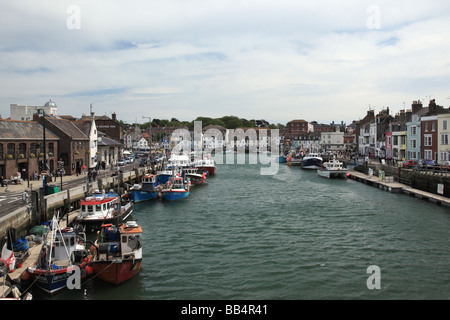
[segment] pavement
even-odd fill
[[[42,187],[42,178],[41,180],[21,181],[21,184],[9,184],[8,186],[0,187],[0,216],[2,216],[17,209],[22,206],[26,205],[24,198],[24,191],[37,190]],[[87,182],[87,173],[85,174],[67,176],[63,176],[62,180],[63,190]],[[98,178],[105,176],[110,177],[113,171],[109,169],[100,170],[98,174]],[[57,177],[52,179],[53,180],[47,184],[58,186],[61,192],[61,177]],[[134,164],[129,164],[127,165],[118,168],[124,172],[131,170]]]

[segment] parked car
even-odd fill
[[[430,160],[423,159],[419,160],[419,164],[418,162],[420,168],[424,169],[425,168],[433,168],[434,166],[435,165],[433,160]]]
[[[124,166],[125,164],[125,160],[123,159],[119,159],[117,163],[119,166]]]
[[[412,160],[407,160],[403,161],[402,167],[405,168],[412,168],[417,165],[416,161]]]
[[[441,163],[443,169],[450,170],[450,161],[443,161],[442,164]]]

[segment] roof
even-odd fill
[[[60,130],[69,136],[74,140],[89,140],[89,139],[73,122],[73,121],[51,117],[45,117],[45,120],[52,124]]]
[[[43,140],[43,126],[35,121],[22,121],[12,120],[0,119],[0,140]],[[46,140],[52,140],[56,141],[60,138],[46,128],[45,133],[46,131]]]
[[[109,138],[105,136],[102,136],[101,138],[101,142],[98,142],[98,146],[120,146],[123,144],[113,139]]]

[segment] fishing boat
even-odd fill
[[[62,229],[59,227],[59,223],[57,217],[52,218],[50,239],[46,238],[38,257],[34,264],[27,269],[28,273],[33,279],[38,288],[51,295],[55,294],[69,285],[69,283],[73,285],[77,283],[76,277],[81,280],[91,275],[93,270],[90,264],[92,260],[93,256],[86,247],[86,237],[85,233],[75,231],[74,229],[69,227]]]
[[[304,157],[303,157],[301,166],[303,170],[304,169],[317,169],[321,168],[323,163],[323,159],[316,153],[309,153],[309,154]]]
[[[182,169],[182,175],[186,178],[188,178],[191,183],[192,186],[199,185],[205,183],[207,172],[203,172],[202,170],[195,167],[188,167]]]
[[[286,163],[290,166],[301,166],[302,164],[302,160],[301,156],[297,154],[295,155],[289,154],[289,155],[286,159]]]
[[[317,169],[317,174],[322,177],[330,178],[334,178],[345,177],[348,171],[349,170],[343,167],[343,163],[334,158],[333,159],[327,162],[325,162],[321,168]]]
[[[163,187],[161,192],[163,199],[171,201],[183,199],[188,197],[190,192],[190,182],[186,181],[179,173],[175,176],[171,177],[167,183]]]
[[[92,265],[95,275],[105,281],[117,285],[125,281],[130,279],[139,273],[142,262],[142,228],[134,221],[128,221],[118,226],[111,224],[103,224],[94,245],[93,249],[95,253]]]
[[[80,212],[73,223],[83,226],[86,231],[86,228],[93,229],[98,229],[103,223],[114,223],[118,224],[127,219],[134,209],[134,203],[126,196],[122,197],[117,193],[111,191],[107,193],[101,193],[97,191],[92,195],[80,201],[81,207]]]
[[[150,174],[145,174],[142,178],[142,183],[133,185],[128,191],[129,197],[136,203],[149,200],[156,199],[161,190],[161,185],[158,181],[156,175]]]
[[[278,163],[287,163],[287,157],[284,155],[280,154],[278,158]]]
[[[166,167],[166,168],[157,171],[156,174],[157,178],[156,176],[157,182],[160,184],[166,184],[173,175],[174,171],[174,169],[170,169]]]
[[[176,154],[172,154],[168,161],[167,169],[171,169],[188,167],[191,166],[191,160],[189,156],[185,154],[181,154],[177,155]]]
[[[208,176],[215,175],[216,169],[215,161],[213,159],[205,158],[203,159],[194,161],[194,166],[206,172],[207,172]]]

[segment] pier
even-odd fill
[[[435,203],[439,205],[450,207],[450,199],[446,197],[428,192],[416,189],[409,186],[409,185],[394,181],[393,177],[385,177],[382,179],[377,175],[370,175],[362,173],[357,171],[351,170],[348,174],[348,178],[358,181],[363,183],[389,192],[396,193],[404,193],[417,198]]]

